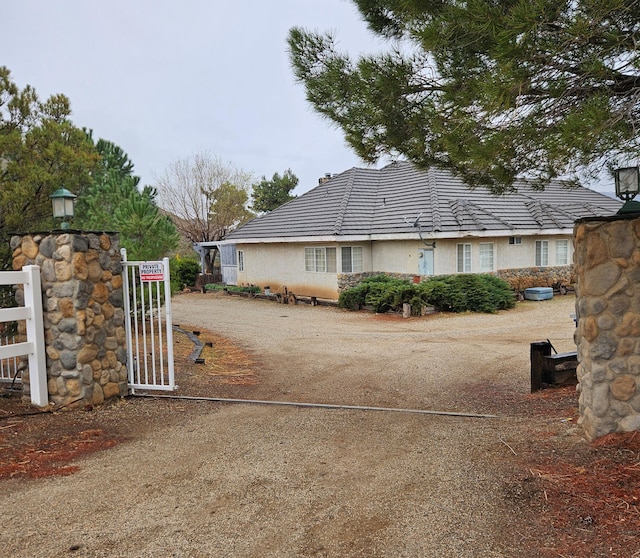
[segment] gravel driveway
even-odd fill
[[[519,304],[516,309],[494,315],[438,315],[404,320],[396,316],[353,313],[322,307],[280,305],[273,302],[207,294],[191,294],[174,298],[174,322],[209,329],[230,338],[254,354],[259,363],[258,383],[243,392],[246,398],[489,414],[498,418],[476,418],[394,412],[186,402],[183,418],[169,428],[160,429],[85,460],[79,473],[72,476],[0,484],[3,524],[0,555],[20,557],[80,556],[103,557],[518,557],[539,556],[538,550],[521,545],[527,510],[509,495],[503,478],[514,472],[510,448],[527,438],[528,419],[518,405],[529,391],[529,343],[549,338],[559,351],[573,349],[572,296]],[[210,405],[210,412],[189,413],[189,405]]]

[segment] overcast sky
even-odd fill
[[[32,85],[42,99],[60,92],[70,98],[75,125],[93,129],[95,138],[109,139],[128,153],[143,184],[153,184],[171,163],[203,150],[261,178],[290,168],[300,179],[297,195],[315,186],[320,176],[364,165],[345,144],[341,132],[314,112],[305,100],[303,86],[295,83],[288,59],[286,41],[289,29],[294,26],[335,32],[341,48],[353,54],[379,51],[382,47],[366,28],[354,6],[346,0],[115,0],[102,3],[90,0],[3,0],[0,39],[0,65],[7,65],[17,86]]]
[[[7,65],[20,88],[30,83],[42,99],[61,92],[70,98],[75,125],[93,129],[95,138],[109,139],[128,153],[143,184],[154,184],[171,163],[202,151],[253,174],[257,182],[263,174],[268,178],[289,168],[301,179],[296,195],[313,188],[324,173],[338,173],[355,166],[365,166],[345,143],[341,132],[314,112],[306,101],[303,87],[295,82],[288,58],[286,40],[290,28],[294,26],[333,32],[340,48],[354,56],[383,50],[385,46],[368,31],[353,4],[347,0],[111,0],[99,3],[92,0],[2,0],[2,30],[0,34],[0,65]],[[607,178],[600,184],[590,184],[594,189],[613,190],[612,180]]]

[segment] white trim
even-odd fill
[[[363,242],[387,240],[420,240],[419,233],[386,233],[382,234],[348,235],[301,236],[287,237],[243,238],[237,238],[214,242],[208,242],[194,243],[199,246],[209,247],[227,244],[262,244],[285,243],[327,243],[327,242],[348,244],[358,242]],[[464,240],[470,238],[499,238],[513,236],[528,237],[573,235],[573,228],[556,229],[488,230],[476,231],[422,232],[423,239],[437,239]]]

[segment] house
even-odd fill
[[[287,290],[301,296],[311,296],[335,300],[341,290],[369,275],[384,273],[410,278],[459,273],[495,273],[509,279],[516,288],[569,282],[573,252],[572,238],[574,221],[581,217],[613,215],[621,206],[621,202],[589,189],[553,182],[543,191],[537,191],[525,182],[516,183],[517,191],[503,196],[492,195],[484,188],[472,189],[448,171],[436,169],[423,171],[406,162],[395,162],[381,169],[354,168],[321,180],[318,186],[275,210],[252,220],[228,235],[223,243],[228,283],[267,286],[274,292]],[[528,277],[529,284],[519,283],[521,277]]]

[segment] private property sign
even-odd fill
[[[163,262],[146,262],[140,264],[139,269],[140,276],[140,280],[144,282],[157,281],[164,281],[164,267]]]

